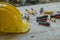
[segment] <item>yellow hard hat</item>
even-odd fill
[[[26,20],[22,20],[22,16],[21,12],[19,12],[17,8],[14,6],[8,3],[2,2],[0,2],[0,32],[9,33],[25,33],[29,31],[30,27],[29,28],[29,24]]]

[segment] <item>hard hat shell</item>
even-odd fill
[[[26,20],[22,20],[22,15],[20,11],[14,6],[8,3],[2,2],[0,2],[0,32],[9,33],[24,33],[28,31],[29,29],[29,24]]]

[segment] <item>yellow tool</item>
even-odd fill
[[[48,14],[49,15],[54,13],[51,11],[45,11],[44,14]]]
[[[1,32],[8,33],[25,33],[29,31],[30,27],[29,28],[29,24],[26,20],[22,20],[22,15],[20,11],[19,13],[19,10],[14,6],[8,3],[2,2],[0,2],[0,34]]]

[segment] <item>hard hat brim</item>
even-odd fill
[[[23,20],[23,24],[22,22],[23,26],[23,28],[21,32],[22,33],[27,33],[30,29],[29,25],[30,26],[29,24],[30,23],[25,20]]]
[[[15,33],[19,34],[23,34],[29,32],[30,28],[29,22],[28,22],[25,20],[23,20],[22,26],[23,24],[22,29],[20,32],[12,32],[14,33],[8,32],[4,32],[0,31],[0,34],[17,34]]]

